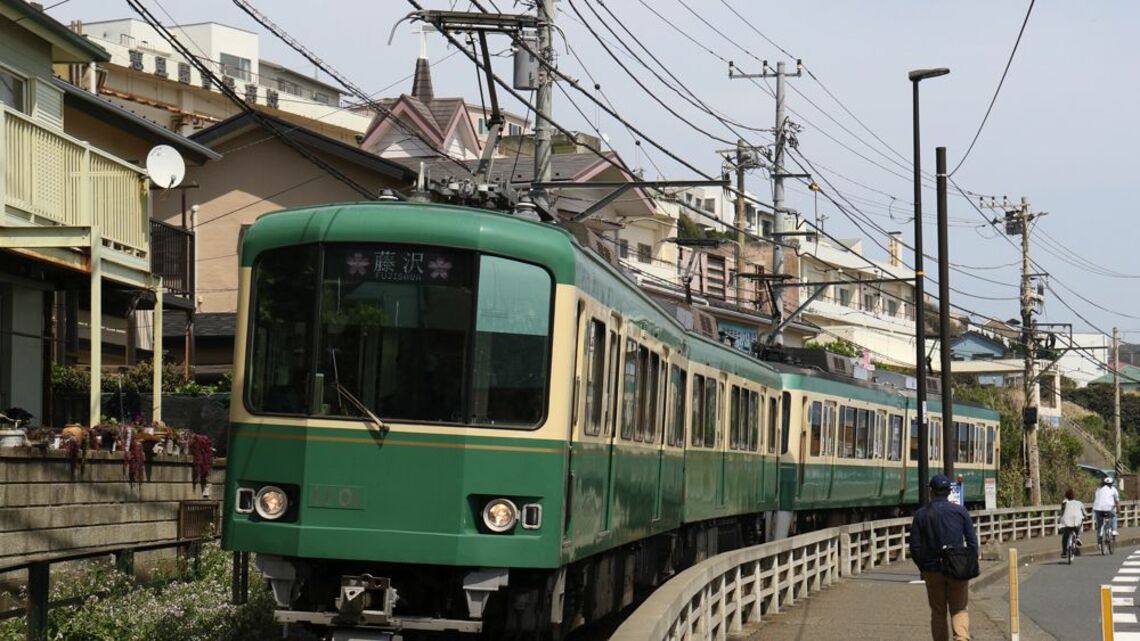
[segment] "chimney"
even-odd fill
[[[422,102],[427,103],[431,101],[434,97],[432,84],[431,71],[429,61],[422,57],[417,59],[416,63],[412,90],[411,95]]]
[[[889,265],[892,267],[901,267],[901,242],[899,239],[900,232],[896,231],[888,233],[888,245]]]

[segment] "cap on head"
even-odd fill
[[[1102,481],[1104,485],[1112,485],[1114,482],[1114,478],[1111,476],[1106,476]]]
[[[947,476],[940,474],[936,474],[930,478],[929,487],[933,490],[948,490],[951,486],[951,481]]]

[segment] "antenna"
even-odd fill
[[[184,178],[185,172],[185,163],[178,151],[169,145],[158,145],[151,149],[147,156],[146,163],[147,174],[152,183],[164,189],[168,189],[178,186]]]

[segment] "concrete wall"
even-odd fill
[[[122,453],[90,453],[84,467],[73,472],[70,462],[63,451],[42,452],[26,448],[3,448],[0,454],[0,567],[36,557],[60,555],[95,548],[112,548],[139,543],[158,542],[177,538],[180,501],[203,501],[202,489],[193,487],[189,457],[156,457],[151,468],[151,480],[138,484],[129,484],[124,472]],[[216,464],[210,479],[210,498],[220,500],[224,478],[224,463]]]

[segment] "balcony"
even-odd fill
[[[96,234],[105,249],[103,256],[144,272],[150,249],[146,176],[141,169],[13,110],[0,106],[0,170],[4,174],[0,186],[0,229],[0,246],[41,248],[54,247],[90,247]]]
[[[913,304],[898,301],[892,315],[888,301],[876,300],[875,305],[867,305],[857,297],[845,297],[822,294],[814,299],[807,308],[807,312],[849,324],[878,323],[895,326],[910,326],[914,323]]]
[[[194,234],[188,230],[155,220],[150,220],[151,246],[150,262],[152,274],[161,276],[167,293],[178,298],[192,299],[194,290]]]

